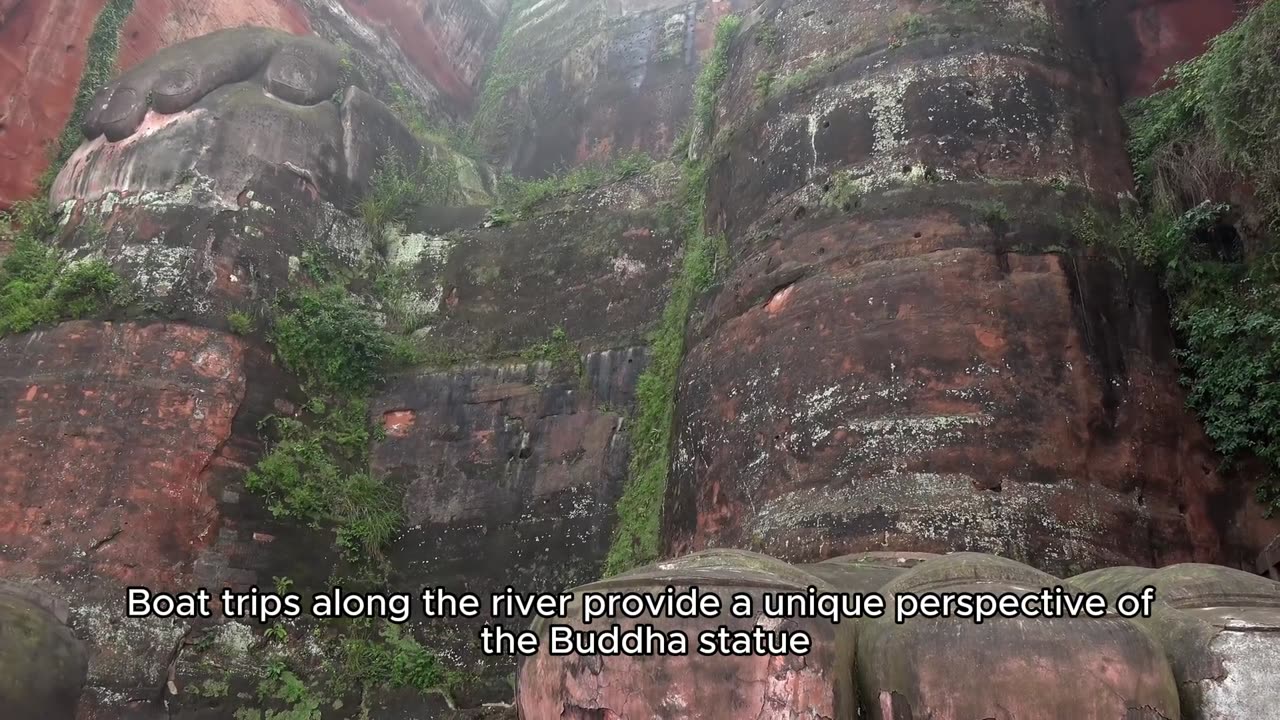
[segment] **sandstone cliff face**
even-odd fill
[[[310,390],[284,368],[271,323],[281,297],[317,282],[309,265],[319,256],[375,323],[418,345],[423,358],[364,397],[376,433],[355,462],[393,488],[405,523],[384,548],[390,587],[478,592],[608,588],[655,592],[671,581],[721,592],[818,587],[846,592],[993,585],[1013,592],[1107,565],[1161,565],[1192,560],[1245,564],[1274,523],[1232,528],[1246,493],[1225,480],[1178,387],[1168,320],[1156,282],[1131,262],[1081,238],[1079,218],[1114,213],[1117,195],[1132,190],[1117,107],[1171,57],[1194,53],[1200,28],[1229,21],[1224,5],[1114,4],[1097,16],[1062,2],[890,3],[772,0],[754,9],[734,3],[516,3],[504,28],[505,2],[289,1],[212,4],[138,0],[121,36],[124,76],[104,89],[86,119],[87,138],[53,184],[58,249],[72,262],[105,261],[134,291],[124,309],[0,339],[0,493],[0,575],[63,597],[89,659],[80,719],[226,718],[260,703],[268,659],[304,673],[345,661],[316,647],[317,622],[289,625],[282,640],[245,621],[120,620],[118,598],[131,583],[168,591],[290,583],[300,593],[324,590],[351,568],[326,524],[276,518],[245,477],[271,446],[268,416],[309,420]],[[473,622],[407,624],[449,668],[470,674],[453,699],[405,688],[341,688],[325,699],[337,717],[372,707],[390,717],[661,717],[701,711],[706,717],[977,717],[1051,702],[1063,717],[1111,718],[1139,707],[1152,719],[1251,702],[1239,688],[1209,681],[1203,696],[1178,696],[1229,660],[1255,688],[1275,650],[1259,632],[1236,644],[1216,637],[1238,617],[1275,628],[1274,597],[1232,576],[1173,573],[1160,581],[1171,596],[1202,585],[1223,594],[1212,613],[1191,605],[1147,624],[1019,622],[974,629],[963,623],[813,629],[819,647],[811,659],[737,658],[731,663],[541,655],[519,663],[480,655]],[[561,190],[518,217],[488,210],[493,170],[411,130],[373,96],[400,85],[434,117],[469,117],[495,157],[526,177],[637,151],[663,157],[692,118],[694,78],[712,51],[715,22],[735,10],[750,18],[731,44],[710,127],[691,133],[692,155],[707,159],[706,230],[726,236],[728,274],[694,304],[683,358],[650,338],[688,283],[680,268],[690,250],[681,172],[669,163],[586,190]],[[661,541],[670,561],[598,585],[629,479],[635,419],[656,409],[674,435]],[[376,191],[379,163],[389,155],[440,162],[468,191],[374,224],[354,209]],[[1141,63],[1092,40],[1107,12],[1138,28],[1177,28],[1140,44]],[[1125,588],[1135,577],[1125,568],[1082,577],[1080,587]],[[655,395],[654,365],[680,365],[675,396]],[[972,672],[999,680],[981,688],[951,670],[954,656],[980,656]],[[1236,585],[1265,600],[1262,611],[1237,611]],[[0,33],[28,7],[20,1],[0,4]],[[206,31],[246,22],[274,27],[201,37]],[[66,685],[77,689],[75,651],[67,644]],[[1082,694],[1056,681],[1065,676],[1097,684]],[[1164,647],[1150,637],[1167,631],[1186,643]]]
[[[106,1],[84,2],[65,0],[46,4],[29,0],[8,0],[0,9],[0,99],[0,158],[6,169],[0,181],[0,206],[6,207],[37,192],[36,181],[48,164],[47,147],[58,135],[69,117],[84,66],[87,40]]]
[[[128,12],[119,30],[119,54],[92,58],[99,73],[109,77],[116,69],[129,70],[161,49],[221,29],[254,25],[299,34],[313,33],[352,49],[379,95],[390,100],[392,92],[404,91],[436,118],[460,121],[468,117],[488,55],[496,42],[508,6],[506,0],[462,0],[427,4],[396,0],[374,3],[333,0],[254,0],[230,3],[209,3],[190,0],[141,0],[113,3],[111,12]],[[0,208],[27,198],[36,191],[36,181],[47,168],[49,148],[70,119],[95,23],[107,2],[41,4],[24,0],[11,0],[0,15],[0,156],[11,169],[0,181]]]
[[[1250,7],[1257,4],[1251,0],[1213,0],[1197,2],[1189,0],[1123,0],[1105,3],[1100,11],[1096,39],[1118,82],[1116,89],[1126,98],[1145,96],[1155,89],[1166,69],[1197,56],[1204,51],[1209,41],[1228,27]]]
[[[680,386],[676,447],[665,523],[669,552],[726,545],[760,549],[794,561],[883,548],[937,551],[961,548],[1000,553],[1058,572],[1115,564],[1221,558],[1227,518],[1209,511],[1228,501],[1207,445],[1183,404],[1169,353],[1171,341],[1153,283],[1074,238],[1070,221],[1091,207],[1106,207],[1130,187],[1118,115],[1097,68],[1081,58],[1088,31],[1068,9],[1012,2],[976,10],[858,7],[852,21],[838,19],[837,6],[815,3],[770,5],[739,47],[716,120],[723,139],[711,171],[708,221],[728,236],[738,264],[693,331]],[[762,97],[756,77],[773,72],[781,89]]]
[[[696,2],[523,3],[515,6],[496,53],[475,121],[478,139],[500,164],[509,165],[519,177],[540,177],[590,161],[603,161],[636,150],[659,157],[667,153],[684,126],[691,106],[690,90],[719,19],[744,6],[741,2]]]

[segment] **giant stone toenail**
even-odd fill
[[[159,96],[172,97],[180,96],[192,92],[196,86],[195,77],[189,72],[185,70],[175,70],[167,73],[154,89],[155,94]]]
[[[115,123],[125,119],[134,112],[139,99],[139,94],[133,88],[118,88],[103,110],[101,120],[106,123]]]

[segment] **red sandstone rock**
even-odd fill
[[[120,70],[128,70],[155,54],[159,50],[222,29],[249,26],[266,27],[303,35],[310,31],[310,22],[303,5],[297,0],[238,0],[234,2],[208,2],[201,0],[135,0],[133,11],[122,29],[119,63]]]
[[[858,5],[851,18],[834,2],[799,13],[783,2],[772,16],[777,50],[748,33],[737,43],[719,113],[723,149],[712,166],[707,221],[726,235],[738,263],[692,333],[680,383],[665,535],[670,553],[711,546],[753,547],[796,562],[873,549],[995,552],[1063,573],[1090,566],[1228,558],[1230,513],[1247,501],[1243,488],[1225,486],[1197,421],[1184,407],[1157,289],[1140,273],[1085,247],[1070,229],[1089,204],[1104,208],[1130,186],[1117,108],[1095,69],[1030,49],[1050,28],[1057,43],[1087,43],[1087,28],[1054,11],[1018,4],[997,24],[988,3],[976,10],[935,9],[915,39],[893,39],[910,12],[905,6]],[[772,61],[793,72],[836,52],[844,64],[765,103],[758,102],[753,80]],[[945,34],[947,52],[940,55],[933,33]]]
[[[1159,644],[1132,621],[1117,617],[1089,618],[991,618],[978,625],[971,619],[916,618],[895,624],[892,601],[888,614],[859,625],[857,674],[862,710],[873,720],[1005,718],[1071,718],[1075,720],[1114,720],[1118,718],[1171,719],[1180,718],[1177,685]],[[1033,593],[1062,584],[1061,580],[1001,558],[965,553],[925,561],[882,588],[887,597],[902,593]]]
[[[820,578],[766,556],[740,551],[714,550],[660,563],[576,589],[568,619],[536,623],[535,628],[542,639],[542,652],[521,662],[517,676],[517,707],[521,718],[656,718],[695,717],[710,720],[851,720],[857,712],[849,681],[854,663],[851,624],[834,625],[827,620],[766,618],[760,613],[744,618],[733,617],[729,611],[732,595],[744,592],[758,609],[765,593],[805,593],[811,586],[830,593],[833,589]],[[679,592],[691,587],[721,597],[724,609],[718,618],[682,618],[642,616],[637,619],[615,618],[606,621],[626,629],[650,623],[656,631],[683,634],[689,638],[689,654],[641,657],[621,655],[553,656],[547,651],[550,625],[560,624],[579,629],[599,630],[598,623],[587,625],[581,621],[581,593],[661,593],[669,586]],[[737,632],[761,626],[769,630],[808,632],[814,647],[806,656],[700,656],[697,650],[699,633],[722,626]]]
[[[121,32],[120,68],[131,69],[158,51],[220,29],[254,25],[300,34],[318,32],[327,38],[349,40],[380,75],[380,90],[386,91],[392,83],[402,85],[436,111],[460,117],[470,105],[490,49],[496,44],[507,7],[507,0],[456,0],[428,5],[426,11],[405,0],[381,0],[375,3],[347,2],[348,9],[306,5],[296,0],[249,0],[245,2],[198,2],[194,0],[139,0]],[[54,0],[45,8],[33,0],[7,0],[0,8],[0,160],[8,170],[0,180],[0,209],[34,193],[36,180],[47,166],[47,145],[61,133],[70,115],[85,61],[85,43],[106,0]]]
[[[487,59],[487,52],[498,39],[501,28],[499,18],[503,17],[509,4],[506,0],[443,0],[424,3],[416,0],[343,0],[347,10],[363,21],[374,32],[391,39],[423,76],[458,107],[470,107]]]
[[[1108,4],[1100,10],[1102,31],[1097,38],[1112,57],[1112,62],[1121,84],[1120,90],[1127,97],[1145,96],[1160,86],[1158,81],[1169,67],[1199,55],[1210,40],[1232,24],[1248,3],[1241,0],[1125,0]]]
[[[463,367],[451,371],[411,372],[392,379],[370,404],[373,415],[381,418],[388,433],[372,450],[372,472],[404,487],[407,526],[390,551],[400,582],[409,587],[445,587],[455,592],[466,589],[486,597],[509,586],[524,592],[556,592],[597,579],[615,524],[614,504],[625,480],[628,446],[623,416],[632,406],[635,383],[647,360],[641,350],[615,350],[585,354],[581,379],[564,368],[525,364]],[[513,669],[514,657],[483,657],[476,639],[480,624],[492,621],[486,608],[476,620],[450,619],[434,623],[425,631],[435,647],[469,667],[483,668],[486,678],[500,678]],[[499,621],[510,628],[523,628],[532,617]]]
[[[691,109],[691,89],[711,44],[716,22],[731,12],[751,9],[741,0],[683,2],[679,0],[650,0],[646,2],[566,3],[535,3],[514,14],[508,22],[511,43],[492,70],[506,96],[492,98],[499,107],[478,107],[482,144],[521,176],[538,177],[588,162],[601,162],[637,151],[656,157],[666,156],[680,132]]]
[[[0,210],[35,193],[37,179],[48,165],[48,147],[61,132],[71,111],[85,60],[86,43],[98,14],[107,0],[8,0],[0,5],[0,167]]]
[[[6,369],[0,392],[0,492],[7,500],[0,512],[0,576],[28,580],[69,601],[74,625],[85,635],[91,653],[91,682],[126,687],[151,683],[168,660],[174,633],[172,621],[121,621],[123,588],[133,585],[184,591],[197,585],[195,565],[216,539],[219,522],[218,499],[210,492],[208,474],[228,439],[245,393],[244,349],[234,336],[180,324],[147,325],[77,322],[0,341],[0,365]]]

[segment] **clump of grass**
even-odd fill
[[[726,237],[706,233],[705,212],[710,159],[704,152],[698,161],[685,162],[680,200],[684,213],[685,240],[683,260],[661,319],[650,338],[649,364],[637,381],[635,413],[631,424],[631,455],[627,484],[617,506],[617,527],[602,570],[608,577],[656,560],[660,549],[660,532],[668,478],[678,372],[685,353],[685,330],[696,299],[709,290],[730,261]],[[702,123],[709,132],[719,91],[728,72],[729,49],[741,26],[741,19],[730,15],[717,26],[715,47],[696,84],[694,122]]]
[[[764,48],[770,53],[775,53],[780,49],[781,43],[781,37],[776,25],[770,22],[766,22],[761,24],[756,31],[754,36],[756,44]]]
[[[368,227],[378,234],[390,223],[405,220],[415,207],[449,205],[458,198],[459,184],[456,168],[448,158],[433,159],[425,149],[416,163],[409,163],[393,150],[382,157],[370,183],[370,187],[358,204],[358,212]]]
[[[930,28],[929,21],[922,15],[913,13],[905,18],[901,23],[899,27],[899,36],[907,39],[918,38],[928,34]]]
[[[716,100],[720,89],[729,72],[729,55],[733,39],[737,36],[742,24],[742,17],[730,15],[721,20],[716,28],[714,48],[695,83],[693,117],[703,128],[709,130],[714,120]]]
[[[771,94],[773,85],[776,79],[776,74],[771,70],[758,72],[754,82],[753,88],[758,98],[766,98]]]
[[[463,678],[461,674],[447,667],[440,658],[412,637],[405,634],[400,627],[390,623],[379,623],[376,632],[372,622],[365,621],[356,625],[356,631],[343,636],[340,641],[339,665],[343,679],[351,684],[368,688],[413,688],[421,692],[437,691],[448,692]]]
[[[548,362],[554,365],[567,364],[571,363],[578,366],[580,358],[580,353],[576,344],[571,341],[565,329],[559,326],[554,328],[549,339],[526,348],[520,355],[521,360],[528,363],[541,362]]]
[[[996,201],[983,203],[977,208],[982,222],[988,226],[994,233],[1002,233],[1008,228],[1010,220],[1010,214],[1008,208],[1004,203]]]
[[[538,180],[524,180],[508,177],[502,181],[499,188],[500,206],[493,211],[490,218],[501,219],[505,225],[517,217],[528,217],[540,206],[552,199],[585,193],[615,182],[635,177],[649,171],[653,165],[653,159],[643,152],[635,152],[606,163],[588,163],[561,174]]]
[[[1249,178],[1264,202],[1274,229],[1280,228],[1280,76],[1280,59],[1273,50],[1280,45],[1280,2],[1269,0],[1212,41],[1209,51],[1198,58],[1175,67],[1165,76],[1176,84],[1134,104],[1128,110],[1131,132],[1130,150],[1141,187],[1154,208],[1164,212],[1178,212],[1201,201],[1225,171]]]
[[[704,215],[709,161],[705,157],[699,161],[686,164],[681,196],[684,208],[686,234],[683,262],[659,324],[650,337],[649,364],[637,383],[635,412],[631,426],[631,456],[627,484],[617,506],[618,525],[603,567],[605,575],[614,575],[655,560],[660,550],[660,530],[670,462],[670,447],[674,422],[675,396],[679,368],[685,353],[685,329],[696,299],[709,289],[727,266],[729,253],[727,239],[723,235],[709,236],[705,230]]]
[[[237,335],[246,335],[252,333],[255,328],[255,324],[251,316],[243,312],[237,311],[233,311],[227,315],[227,320],[228,326],[231,332]]]
[[[867,181],[862,178],[855,177],[852,173],[846,170],[841,170],[834,174],[825,189],[821,201],[821,205],[830,209],[845,212],[850,212],[861,205],[862,199],[868,190]]]

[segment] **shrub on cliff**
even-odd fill
[[[1137,103],[1130,109],[1131,153],[1145,211],[1131,220],[1123,244],[1160,272],[1172,301],[1191,407],[1196,410],[1219,451],[1229,460],[1251,454],[1269,463],[1273,479],[1259,488],[1259,498],[1271,512],[1280,508],[1280,249],[1276,241],[1280,234],[1280,52],[1280,0],[1269,0],[1213,41],[1205,55],[1174,68],[1169,75],[1177,84]],[[1239,248],[1222,246],[1222,235],[1232,236],[1224,220],[1240,214],[1261,215],[1262,237],[1254,237],[1249,257]],[[1226,205],[1231,187],[1245,187],[1254,193],[1248,207],[1236,209]]]
[[[381,379],[392,352],[392,343],[372,312],[362,305],[339,285],[324,288],[303,290],[292,294],[285,302],[286,309],[277,315],[272,332],[277,354],[281,361],[304,382],[320,390],[348,395],[362,395]]]
[[[0,267],[0,334],[21,333],[39,326],[91,315],[110,302],[113,294],[121,288],[121,280],[108,265],[98,260],[71,264],[64,262],[55,248],[47,245],[44,238],[52,232],[52,221],[42,203],[21,203],[8,215],[0,219],[0,238],[12,243],[12,249]]]

